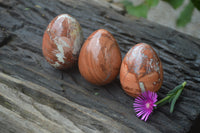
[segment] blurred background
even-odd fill
[[[146,18],[146,19],[160,24],[165,26],[170,27],[186,34],[188,34],[195,37],[200,38],[200,0],[93,0],[104,6],[106,6],[112,8],[118,12],[124,15],[129,17]]]

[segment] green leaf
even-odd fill
[[[134,4],[128,0],[125,0],[121,2],[125,7],[132,5]]]
[[[23,10],[29,10],[31,8],[26,8]]]
[[[137,6],[130,5],[126,7],[126,9],[128,13],[129,14],[134,16],[139,17],[147,18],[148,9],[149,9],[147,5],[143,3],[144,4],[141,4]]]
[[[163,0],[168,3],[175,9],[176,9],[182,5],[184,1],[185,0]]]
[[[152,7],[154,7],[158,5],[159,1],[160,0],[145,0],[145,4],[146,2],[147,6]]]
[[[167,95],[175,95],[173,94],[177,93],[178,90],[182,88],[183,88],[182,84],[179,85],[174,88],[174,89],[169,91]]]
[[[170,104],[173,99],[174,99],[175,95],[174,95],[170,97],[168,101]]]
[[[194,6],[200,11],[200,0],[191,0]]]
[[[183,27],[187,25],[191,20],[192,15],[194,8],[194,6],[191,1],[190,3],[189,1],[188,5],[186,5],[184,9],[181,13],[179,17],[176,22],[176,25],[179,27]]]
[[[187,83],[185,80],[182,84],[183,88],[184,88]]]
[[[175,104],[181,93],[183,89],[179,89],[181,90],[178,90],[177,94],[176,94],[171,103],[170,112],[171,114],[173,112]]]
[[[95,97],[96,96],[100,94],[97,92],[94,93]]]
[[[166,104],[167,102],[170,103],[171,103],[170,109],[170,113],[172,113],[174,109],[175,104],[184,88],[187,83],[185,80],[183,83],[177,86],[172,90],[168,92],[167,96],[160,100],[155,103],[157,106],[156,107]]]

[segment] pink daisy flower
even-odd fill
[[[142,92],[142,94],[136,98],[135,99],[135,100],[133,104],[134,109],[137,114],[137,117],[141,117],[141,121],[142,120],[146,121],[151,113],[152,113],[153,109],[156,105],[155,103],[157,100],[157,94],[154,92],[148,91],[144,91],[146,92]]]

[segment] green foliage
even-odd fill
[[[128,12],[128,14],[138,17],[148,18],[147,17],[148,11],[151,7],[155,7],[159,2],[159,0],[145,0],[142,4],[135,6],[130,2],[130,1],[126,0],[121,3],[123,3],[125,7],[127,12]]]
[[[131,3],[130,0],[125,0],[121,3],[123,3],[128,14],[138,17],[148,18],[147,17],[148,11],[153,7],[157,6],[159,2],[159,0],[146,0],[142,3],[140,5],[134,6],[135,5]],[[177,20],[176,21],[176,25],[179,27],[185,27],[191,20],[192,15],[195,7],[196,8],[200,11],[200,0],[190,0],[189,4],[188,4],[180,14]],[[168,3],[175,9],[179,8],[184,2],[184,0],[162,0]]]
[[[132,1],[131,3],[129,0],[126,0],[122,1],[122,4],[126,7],[132,5]]]
[[[168,3],[175,9],[176,9],[182,5],[184,1],[185,0],[162,0]]]
[[[188,5],[186,5],[184,9],[181,13],[179,17],[176,22],[176,25],[180,27],[183,27],[187,25],[191,20],[192,14],[193,14],[194,6],[191,1],[190,3],[189,1]]]
[[[182,84],[179,85],[174,88],[174,89],[169,91],[167,95],[170,96],[177,92],[178,90],[182,88]]]
[[[175,104],[181,93],[183,89],[180,89],[180,91],[179,89],[172,100],[171,102],[170,100],[171,104],[170,109],[170,113],[172,113],[174,109]]]
[[[175,104],[184,88],[186,84],[186,82],[183,82],[183,83],[177,86],[172,90],[168,92],[167,96],[155,103],[158,107],[159,106],[163,105],[167,103],[171,103],[170,108],[170,113],[172,113],[174,109]]]
[[[126,7],[126,9],[128,13],[129,14],[134,16],[139,17],[147,18],[148,8],[148,6],[144,4],[143,4],[136,6],[130,5]]]
[[[145,4],[146,3],[148,7],[154,7],[158,5],[159,1],[160,0],[145,0]]]
[[[191,0],[194,6],[200,11],[200,0]]]

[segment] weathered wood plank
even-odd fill
[[[78,106],[72,109],[68,104],[64,105],[61,101],[60,108],[56,106],[55,98],[49,99],[48,93],[40,93],[33,88],[35,87],[30,87],[25,84],[20,85],[12,80],[6,80],[5,76],[0,78],[3,83],[11,90],[10,95],[15,91],[26,97],[33,99],[39,104],[46,107],[43,114],[44,119],[49,119],[45,114],[52,110],[60,115],[64,115],[67,122],[68,117],[77,118],[74,121],[70,119],[75,124],[74,129],[86,132],[92,132],[96,130],[100,132],[120,132],[125,129],[129,132],[174,132],[181,133],[188,132],[191,126],[200,113],[200,105],[198,101],[200,100],[200,40],[183,34],[168,28],[143,20],[131,20],[115,12],[104,7],[99,6],[93,2],[84,0],[79,1],[65,0],[60,1],[50,0],[46,1],[32,0],[14,0],[10,1],[0,1],[0,71],[5,74],[9,75],[15,79],[42,87],[48,89],[50,93],[54,92],[64,99],[63,102],[69,100]],[[187,86],[176,105],[174,113],[170,115],[168,105],[164,106],[155,111],[146,123],[137,119],[132,108],[133,99],[125,94],[121,88],[120,83],[118,78],[109,85],[99,87],[88,83],[81,76],[77,68],[73,68],[67,71],[60,71],[53,68],[47,63],[42,55],[41,47],[42,43],[42,36],[45,29],[48,24],[53,18],[62,13],[68,13],[75,17],[80,23],[83,29],[85,39],[95,30],[102,28],[109,30],[114,36],[119,43],[121,52],[123,57],[129,49],[137,43],[142,42],[149,43],[155,49],[162,61],[164,70],[164,82],[158,94],[160,99],[171,89],[185,80],[188,82]],[[11,120],[15,118],[18,119],[23,116],[18,114],[14,111],[19,109],[20,104],[10,101],[13,106],[17,106],[12,110],[1,102],[1,112],[12,111],[13,115],[12,119],[6,114],[0,116],[0,118],[8,118],[6,122],[1,121],[2,124],[11,125],[19,132],[29,130],[23,127],[23,123],[16,125]],[[101,117],[93,118],[96,115],[89,115],[85,114],[89,110],[96,110],[98,114],[100,113]],[[0,94],[3,101],[15,100],[7,97],[5,92]],[[122,128],[111,129],[109,123],[115,123]],[[88,109],[78,113],[74,111],[80,107]],[[105,120],[109,120],[108,124],[100,120],[105,116]],[[32,128],[38,126],[36,122],[32,122]],[[19,112],[25,111],[25,107],[21,107]],[[59,127],[59,123],[49,121]],[[49,131],[45,127],[40,130]],[[38,8],[34,5],[40,5],[42,8]],[[65,131],[65,127],[58,130]],[[40,115],[35,115],[34,120]],[[82,128],[77,125],[84,125]],[[99,95],[94,95],[97,91]],[[28,122],[32,121],[24,118]],[[38,132],[33,130],[29,132]],[[42,101],[37,101],[38,98]],[[20,102],[24,102],[22,99]],[[55,107],[49,106],[54,105]],[[25,10],[27,8],[30,10]]]
[[[17,131],[22,132],[22,130],[29,132],[54,132],[52,133],[76,132],[80,133],[85,132],[94,132],[98,131],[109,132],[120,132],[118,131],[132,132],[133,130],[129,128],[98,112],[96,110],[87,108],[77,104],[55,93],[54,93],[43,87],[33,83],[25,80],[21,80],[14,78],[0,72],[0,78],[3,83],[0,83],[1,90],[0,88],[0,110],[2,114],[1,118],[5,118],[7,122],[3,121],[0,121],[9,127],[6,128],[11,130],[14,126],[18,126],[14,129]],[[8,122],[13,124],[9,125],[8,126]],[[5,84],[9,84],[9,86],[5,85]],[[16,122],[19,124],[14,124]],[[28,127],[25,126],[28,125]]]

